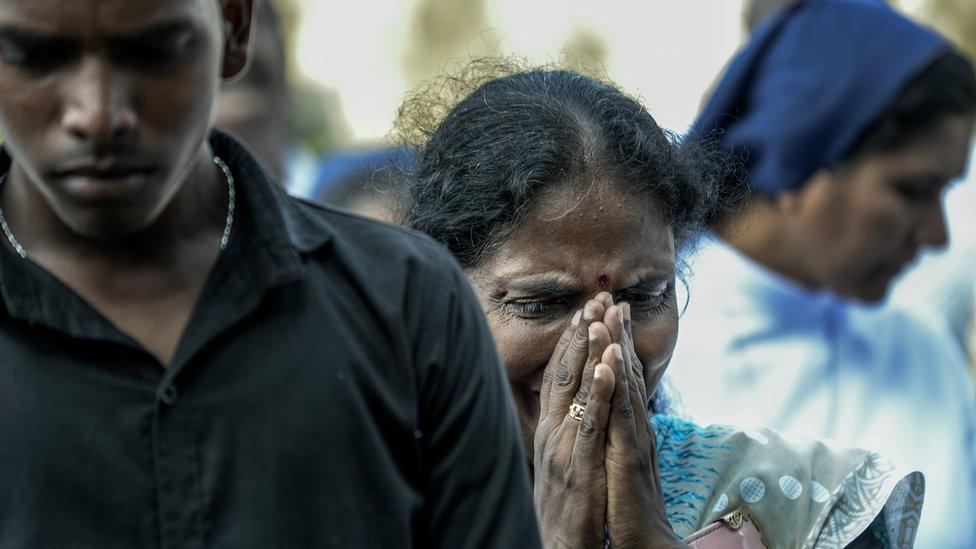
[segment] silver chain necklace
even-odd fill
[[[228,191],[228,206],[224,228],[221,237],[219,246],[221,250],[226,250],[230,238],[233,225],[236,206],[236,194],[234,178],[228,165],[219,157],[215,155],[212,158],[213,163],[220,169],[224,176],[227,183]],[[9,243],[14,250],[22,259],[26,259],[28,256],[26,249],[21,245],[12,232],[0,207],[0,227]],[[0,188],[4,184],[7,178],[7,174],[3,174],[0,178]]]

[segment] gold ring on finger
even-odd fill
[[[581,421],[584,415],[585,411],[585,406],[576,403],[572,403],[570,407],[568,413],[569,417],[577,421]]]

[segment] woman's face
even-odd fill
[[[921,133],[898,150],[873,154],[835,172],[822,171],[803,187],[778,198],[787,226],[803,253],[803,269],[811,275],[816,283],[841,295],[867,302],[876,302],[884,297],[891,280],[911,261],[921,246],[944,246],[948,238],[944,220],[942,191],[948,183],[963,173],[968,155],[972,123],[969,117],[950,117],[930,130]]]
[[[615,301],[625,301],[631,304],[635,350],[642,363],[649,396],[660,380],[674,350],[679,322],[674,294],[675,252],[672,231],[657,207],[620,191],[618,186],[602,180],[582,189],[576,184],[557,185],[538,196],[527,218],[496,251],[468,273],[479,295],[507,372],[521,424],[526,452],[531,463],[534,434],[540,411],[539,396],[545,367],[562,332],[586,301],[604,290],[613,294]]]

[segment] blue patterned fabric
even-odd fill
[[[676,529],[680,527],[693,529],[697,523],[703,509],[721,481],[731,479],[722,479],[720,472],[713,466],[714,460],[731,457],[731,447],[719,441],[732,432],[724,428],[701,428],[690,422],[672,416],[656,415],[652,419],[652,426],[655,433],[658,456],[658,464],[668,520]]]

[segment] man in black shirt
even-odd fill
[[[0,547],[531,547],[539,544],[522,452],[503,375],[477,302],[453,262],[427,240],[390,227],[296,201],[285,194],[237,141],[209,127],[218,82],[245,69],[253,0],[0,0],[0,129],[6,141],[0,159],[0,516]]]

